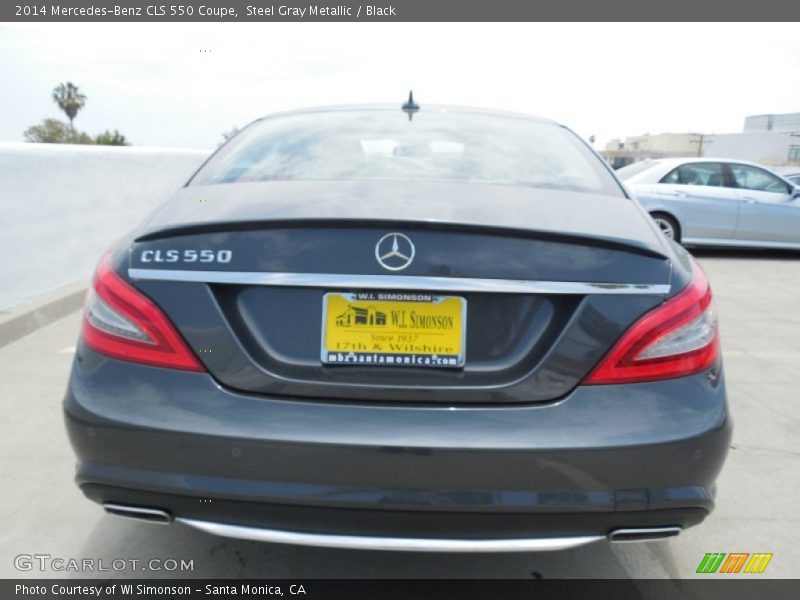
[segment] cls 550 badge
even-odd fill
[[[226,264],[230,262],[232,258],[232,250],[189,249],[181,250],[174,249],[158,250],[149,249],[141,251],[140,258],[141,263],[193,263],[197,262],[204,263],[213,263]]]

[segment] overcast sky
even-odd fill
[[[94,134],[106,129],[120,129],[134,144],[210,148],[222,140],[222,132],[273,111],[315,105],[368,102],[402,103],[410,87],[423,108],[426,102],[508,109],[553,118],[570,126],[585,137],[595,134],[599,147],[610,138],[645,133],[701,131],[713,133],[741,131],[745,115],[800,111],[800,39],[796,24],[455,24],[299,23],[115,24],[0,24],[0,140],[22,141],[22,131],[48,117],[66,119],[49,97],[55,84],[71,80],[89,97],[86,107],[75,120],[76,127]]]

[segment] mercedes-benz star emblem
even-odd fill
[[[377,260],[386,270],[397,271],[407,268],[412,262],[415,254],[415,248],[413,243],[406,235],[399,233],[389,233],[382,237],[375,246],[375,255]]]

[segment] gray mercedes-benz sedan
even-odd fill
[[[614,542],[661,539],[702,521],[714,506],[715,486],[731,437],[714,302],[704,271],[681,247],[665,238],[600,157],[569,129],[552,122],[514,114],[408,103],[402,107],[366,106],[282,113],[255,121],[219,149],[177,193],[102,258],[96,271],[64,404],[68,432],[78,460],[76,481],[85,495],[117,515],[158,523],[179,522],[211,533],[254,540],[366,549],[469,552],[555,550],[607,538]]]

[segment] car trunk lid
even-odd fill
[[[240,184],[185,188],[143,226],[131,248],[128,277],[163,308],[221,384],[247,392],[347,400],[433,402],[514,402],[551,400],[563,396],[581,380],[634,319],[663,300],[670,289],[671,267],[657,236],[629,199],[505,186],[450,184],[385,185],[292,182],[272,184]],[[368,294],[383,290],[463,298],[466,304],[465,363],[462,368],[445,368],[323,364],[320,359],[325,294],[337,293]],[[385,269],[376,258],[376,245],[384,236],[400,233],[415,244],[414,260],[400,272]]]

